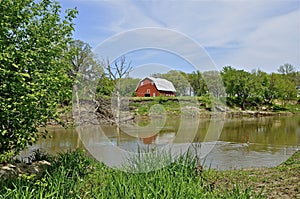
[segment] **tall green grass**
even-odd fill
[[[208,180],[209,171],[204,171],[200,173],[195,171],[196,161],[191,155],[186,154],[178,157],[170,164],[162,168],[145,173],[137,172],[145,169],[143,164],[153,164],[156,160],[146,163],[137,159],[133,160],[137,166],[131,168],[136,170],[128,172],[111,168],[88,157],[80,150],[71,152],[60,154],[55,158],[44,174],[39,177],[26,175],[13,179],[0,182],[0,198],[7,198],[11,199],[18,198],[32,198],[36,199],[53,198],[152,198],[233,198],[259,198],[260,196],[250,189],[243,189],[237,185],[234,189],[228,189],[220,187],[213,187],[213,183]],[[163,158],[169,158],[169,156],[163,156]]]

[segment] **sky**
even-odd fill
[[[190,72],[196,69],[204,69],[205,66],[221,70],[225,66],[231,66],[249,71],[260,69],[266,72],[276,72],[280,65],[287,63],[293,64],[300,71],[300,0],[216,0],[172,1],[168,0],[160,1],[87,0],[59,0],[64,9],[77,7],[79,13],[75,21],[75,28],[74,37],[90,44],[99,58],[108,57],[113,60],[119,56],[126,55],[126,59],[136,68],[136,75],[143,74],[143,68],[149,73],[165,72],[170,69],[181,70],[185,72]]]

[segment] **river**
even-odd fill
[[[215,168],[220,170],[259,167],[270,167],[278,165],[289,157],[296,151],[300,149],[300,116],[284,116],[280,117],[271,117],[220,119],[201,119],[195,123],[195,119],[187,118],[179,118],[155,119],[151,122],[144,120],[138,122],[139,126],[135,129],[130,126],[122,125],[120,133],[115,126],[103,125],[89,128],[87,127],[71,128],[67,129],[60,127],[52,126],[46,127],[49,132],[47,139],[39,139],[38,142],[21,153],[21,157],[27,157],[34,149],[40,149],[48,153],[53,154],[73,149],[79,147],[87,150],[91,155],[107,158],[112,161],[121,158],[108,148],[104,148],[109,145],[129,153],[134,152],[143,147],[162,147],[172,145],[176,146],[193,143],[192,149],[200,150],[202,164],[206,167]]]

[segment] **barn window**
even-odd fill
[[[147,93],[150,93],[150,89],[147,89]]]

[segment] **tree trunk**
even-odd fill
[[[80,103],[79,105],[80,101],[79,103],[78,88],[76,84],[74,87],[75,95],[77,106],[77,122],[75,119],[75,123],[78,122],[76,123],[80,123],[81,116],[80,111],[81,111],[80,108]]]

